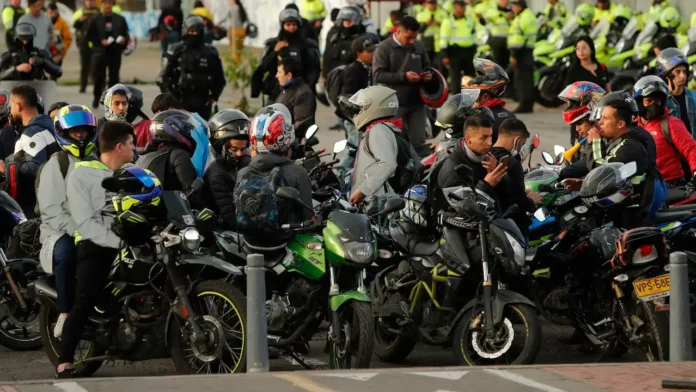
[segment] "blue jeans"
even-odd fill
[[[55,278],[56,289],[58,295],[56,307],[58,312],[63,313],[68,313],[72,307],[74,295],[75,274],[76,274],[75,268],[77,255],[73,237],[68,235],[63,235],[55,244],[53,256],[53,267]]]
[[[343,121],[343,125],[345,130],[346,130],[347,140],[354,145],[359,146],[360,140],[360,133],[357,129],[353,122],[349,121]],[[355,160],[354,157],[349,156],[349,147],[347,147],[344,153],[343,157],[339,163],[339,168],[344,171],[344,173],[348,171],[353,168]]]
[[[161,46],[161,53],[163,58],[166,55],[169,45],[172,45],[180,41],[181,37],[179,32],[173,31],[169,31],[164,39],[160,42]]]

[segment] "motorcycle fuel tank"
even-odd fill
[[[324,244],[324,240],[321,236],[300,234],[302,235],[298,235],[288,242],[287,246],[290,252],[282,263],[287,272],[295,272],[308,278],[318,280],[326,273],[326,262]]]

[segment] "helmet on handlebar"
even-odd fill
[[[681,24],[681,16],[675,7],[670,6],[662,11],[660,15],[659,22],[660,27],[671,30],[675,30],[679,28]]]
[[[625,165],[622,163],[608,163],[594,169],[587,175],[583,181],[579,194],[585,204],[589,207],[595,205],[601,208],[608,208],[624,201],[632,195],[633,191],[631,180],[624,178],[621,174],[620,169]]]
[[[79,159],[83,159],[91,153],[95,149],[97,138],[96,121],[95,117],[89,108],[85,106],[73,104],[60,108],[54,120],[55,137],[61,149],[65,151]],[[71,136],[76,132],[85,132],[77,138]]]
[[[152,206],[156,207],[159,206],[162,190],[160,180],[149,170],[134,166],[119,169],[112,175],[119,180],[120,189],[117,196],[112,199],[116,211],[122,213],[136,206]]]
[[[580,26],[587,26],[591,25],[594,17],[595,11],[595,7],[589,4],[584,3],[578,6],[574,14],[577,21]]]
[[[559,98],[567,103],[567,107],[564,109],[563,116],[565,122],[570,125],[589,118],[590,113],[589,104],[592,102],[597,103],[606,94],[605,90],[595,83],[580,81],[567,86],[558,96]]]
[[[682,65],[685,66],[688,72],[689,64],[687,58],[683,52],[676,48],[666,48],[657,56],[656,63],[657,75],[663,78],[668,78],[673,70],[677,67]]]
[[[293,128],[285,117],[287,115],[272,107],[265,107],[258,112],[251,122],[250,131],[250,142],[252,146],[257,152],[264,153],[270,153],[278,155],[284,155],[290,148],[295,138],[295,133]]]
[[[249,130],[250,120],[244,113],[238,110],[226,109],[217,113],[209,120],[210,134],[210,141],[214,151],[221,156],[225,156],[227,149],[227,144],[231,139],[244,140],[249,140]]]
[[[501,66],[492,61],[481,58],[476,58],[473,63],[476,71],[476,77],[463,76],[461,80],[461,87],[469,89],[478,89],[495,97],[501,97],[510,81],[509,76]]]
[[[438,111],[436,119],[435,125],[441,128],[448,134],[454,138],[460,137],[464,130],[463,127],[467,118],[474,115],[482,115],[489,118],[490,122],[495,122],[495,118],[490,109],[483,107],[478,108],[474,107],[480,94],[480,90],[474,89],[462,89],[461,93],[451,96]]]

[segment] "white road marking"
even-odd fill
[[[433,392],[457,392],[455,391],[445,390],[439,389]]]
[[[88,392],[88,391],[75,382],[60,382],[58,383],[54,383],[53,386],[64,392]]]
[[[450,380],[459,380],[469,372],[467,371],[433,371],[429,372],[410,372],[406,373],[415,375],[431,377]]]
[[[494,369],[483,369],[483,371],[516,383],[537,389],[547,392],[567,392],[561,389],[544,384],[509,371]]]
[[[350,379],[360,381],[367,381],[379,374],[380,373],[337,373],[333,374],[319,374],[316,376],[327,377],[334,377]]]

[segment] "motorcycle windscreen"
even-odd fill
[[[579,27],[579,25],[575,17],[571,17],[567,21],[562,28],[562,36],[565,38],[570,37],[575,34]]]
[[[334,211],[329,214],[328,219],[341,229],[341,234],[339,235],[349,241],[367,242],[371,242],[375,240],[368,216],[364,214],[352,213],[341,211]]]
[[[181,228],[195,226],[195,219],[187,199],[183,192],[177,191],[164,191],[162,194],[162,200],[166,209],[167,219],[178,227]]]
[[[0,191],[0,215],[3,215],[3,220],[6,215],[15,223],[17,223],[25,219],[26,219],[25,215],[19,204],[4,191]]]
[[[638,21],[636,17],[633,17],[628,23],[625,27],[620,37],[626,40],[627,40],[631,39],[638,29]]]
[[[658,26],[654,22],[650,22],[639,34],[634,45],[634,48],[639,46],[643,44],[651,42],[654,36],[658,30]]]

